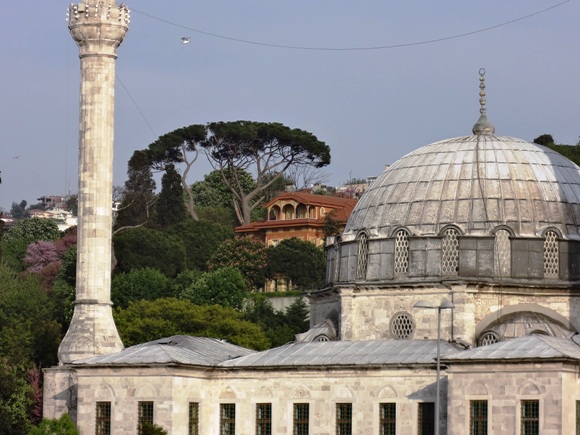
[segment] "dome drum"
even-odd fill
[[[390,281],[396,284],[420,280],[426,281],[455,280],[480,281],[488,283],[538,285],[543,282],[550,285],[560,282],[580,280],[580,241],[559,239],[556,230],[545,231],[543,238],[523,237],[512,237],[505,227],[500,227],[498,231],[486,237],[463,235],[456,230],[437,236],[408,236],[402,245],[397,234],[388,238],[365,239],[367,247],[361,252],[360,239],[327,246],[327,285],[365,282],[369,284]]]

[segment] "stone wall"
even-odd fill
[[[573,364],[553,362],[521,362],[512,364],[463,364],[450,367],[448,371],[449,380],[448,399],[448,408],[449,418],[448,435],[464,435],[469,433],[470,400],[488,400],[488,432],[494,434],[520,433],[520,412],[521,400],[539,400],[539,425],[541,435],[558,435],[575,433],[575,402],[580,394],[578,383],[577,367]]]

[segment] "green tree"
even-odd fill
[[[141,301],[130,303],[127,309],[115,308],[114,313],[115,321],[121,337],[126,346],[138,344],[173,335],[189,335],[218,338],[224,339],[237,345],[258,350],[268,349],[270,342],[259,326],[244,320],[242,314],[231,308],[225,308],[218,305],[206,306],[197,306],[189,301],[170,298],[152,301]]]
[[[30,217],[26,209],[27,205],[27,201],[23,199],[20,203],[12,202],[10,214],[11,214],[12,218],[17,219],[21,219]]]
[[[533,142],[534,143],[546,146],[549,145],[554,145],[555,143],[553,138],[551,134],[542,134],[534,139]]]
[[[151,162],[148,154],[144,151],[135,151],[128,162],[127,179],[124,186],[124,190],[120,207],[115,222],[115,227],[118,228],[143,225],[151,221],[154,213],[154,204],[156,200],[155,192],[156,184],[153,178],[151,167]]]
[[[217,270],[226,267],[233,267],[239,270],[244,277],[249,289],[256,289],[262,287],[265,282],[265,274],[267,263],[267,258],[266,249],[263,244],[249,237],[237,237],[222,242],[210,259],[208,263],[209,270]]]
[[[297,238],[283,240],[276,246],[270,246],[267,250],[267,277],[271,279],[285,278],[291,280],[293,286],[302,290],[320,288],[324,286],[326,270],[326,260],[322,249],[309,242],[301,240]]]
[[[64,413],[60,418],[56,419],[43,419],[39,426],[32,428],[28,434],[31,435],[80,435],[80,433],[73,422],[68,413]]]
[[[26,367],[22,364],[8,364],[5,358],[0,357],[0,427],[2,433],[14,435],[26,435],[31,425],[29,418],[34,404],[33,397],[33,390],[26,380]]]
[[[55,221],[47,219],[35,218],[28,218],[17,221],[3,236],[2,241],[2,246],[3,260],[11,267],[15,270],[24,270],[24,259],[29,244],[38,241],[53,241],[58,239],[62,236]]]
[[[19,220],[4,234],[4,239],[9,242],[16,240],[24,240],[29,243],[41,240],[57,240],[62,236],[57,224],[53,221],[48,219],[34,218]]]
[[[206,138],[206,128],[202,125],[193,125],[178,129],[164,135],[150,145],[146,151],[151,161],[152,168],[159,170],[164,170],[168,164],[179,164],[183,168],[181,172],[181,183],[186,195],[184,196],[187,210],[194,220],[198,219],[195,209],[195,198],[190,186],[187,182],[187,177],[192,166],[198,158],[199,152],[199,142]]]
[[[285,171],[292,167],[313,166],[319,168],[330,164],[330,148],[312,134],[303,130],[290,128],[279,123],[268,123],[246,121],[216,122],[207,124],[207,137],[201,144],[214,168],[220,171],[224,183],[234,195],[237,216],[241,225],[251,223],[251,212],[262,203],[264,191],[284,175]],[[255,175],[256,186],[250,190],[244,187],[239,176],[240,171],[249,172]]]
[[[202,220],[196,221],[189,219],[175,225],[169,229],[168,233],[180,239],[185,246],[186,252],[186,268],[191,269],[208,270],[207,262],[223,241],[234,237],[234,233],[233,229],[214,222]]]
[[[131,228],[116,234],[113,239],[116,254],[118,261],[115,272],[128,272],[133,269],[153,268],[158,270],[167,276],[173,278],[184,269],[185,265],[186,250],[183,242],[174,236],[155,230],[141,227],[139,228]]]
[[[130,302],[140,300],[153,300],[165,297],[173,296],[172,287],[172,281],[159,270],[150,268],[145,268],[141,269],[134,269],[124,273],[120,273],[115,275],[112,281],[111,288],[111,298],[114,305],[119,307],[126,308]]]
[[[239,270],[231,267],[227,267],[210,272],[206,272],[199,275],[181,290],[179,297],[188,300],[197,305],[215,305],[215,304],[240,310],[247,295],[247,285],[242,275]],[[182,286],[185,280],[181,280],[180,283]]]
[[[156,204],[156,223],[162,229],[167,229],[174,225],[184,221],[187,217],[187,212],[183,198],[184,194],[181,182],[181,178],[175,169],[174,165],[168,164],[165,169],[165,173],[162,178],[162,189],[158,197]]]

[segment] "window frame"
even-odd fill
[[[141,400],[137,402],[137,433],[141,435],[142,431],[141,424],[146,423],[154,424],[154,401],[148,400],[141,401]]]
[[[378,407],[379,413],[379,435],[397,435],[397,402],[380,402]],[[389,408],[394,407],[394,411],[392,415],[385,415],[384,410],[388,406]],[[393,410],[389,410],[388,412],[393,411]]]
[[[256,435],[272,435],[272,403],[262,402],[264,403],[255,403],[255,431]],[[263,414],[265,411],[265,417]]]
[[[189,402],[188,407],[188,435],[199,435],[200,431],[199,432],[200,426],[199,412],[200,402]],[[195,415],[191,412],[195,409]]]
[[[485,398],[479,398],[475,398],[469,399],[469,435],[487,435],[489,432],[489,401]],[[474,404],[485,404],[485,409],[484,411],[485,415],[474,416]],[[474,425],[476,426],[476,430],[474,430]],[[484,428],[480,427],[485,424]]]
[[[110,435],[112,432],[112,407],[110,401],[97,401],[95,405],[95,435]],[[102,410],[103,405],[105,409],[106,408],[103,416]],[[101,427],[103,423],[105,427]]]
[[[236,403],[232,402],[225,403],[219,403],[219,435],[235,435],[236,425]],[[228,408],[230,412],[233,410],[233,415],[226,415]],[[231,429],[233,424],[233,430]]]
[[[353,431],[353,402],[335,402],[335,423],[336,435],[352,435]]]
[[[435,401],[425,401],[417,403],[417,435],[431,435],[435,433],[435,408],[436,404]],[[423,425],[429,422],[424,420],[423,416],[424,410],[423,408],[428,406],[432,407],[432,412],[431,423],[432,427],[430,432],[425,432],[429,430],[428,428],[423,428]]]
[[[292,435],[309,435],[310,423],[310,402],[294,402],[292,409]],[[306,416],[301,415],[297,417],[297,411],[299,411],[302,407],[302,411],[306,410]]]
[[[541,427],[540,425],[541,421],[542,409],[541,402],[537,396],[532,398],[524,397],[519,399],[518,413],[519,413],[518,420],[519,424],[518,433],[522,435],[539,435],[541,432]],[[535,404],[537,407],[537,417],[526,417],[524,414],[524,404]],[[529,432],[527,423],[532,423],[536,422],[536,431]]]

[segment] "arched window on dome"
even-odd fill
[[[340,278],[341,250],[342,252],[341,243],[341,237],[336,235],[334,245],[334,252],[333,271],[332,278],[333,282],[339,282]]]
[[[395,233],[395,244],[394,267],[394,275],[399,277],[402,276],[407,276],[408,272],[409,264],[409,235],[407,231],[403,230],[400,230]]]
[[[544,244],[543,248],[544,258],[544,278],[559,278],[559,237],[557,232],[550,230],[544,234]]]
[[[459,264],[459,231],[453,228],[448,228],[443,232],[442,247],[442,274],[449,276],[458,274]]]
[[[366,277],[368,261],[368,235],[363,232],[359,234],[358,239],[357,267],[356,274],[356,279],[365,279]]]
[[[510,232],[505,229],[500,229],[495,232],[494,250],[495,266],[495,276],[501,278],[506,278],[511,276],[511,253]]]

